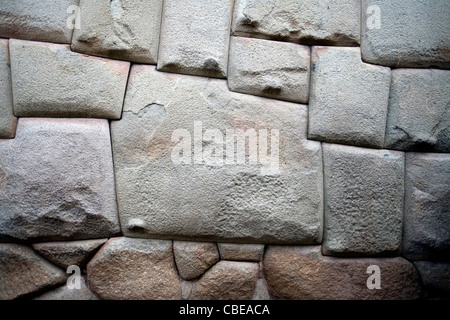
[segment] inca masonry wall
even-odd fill
[[[0,237],[0,299],[388,299],[421,299],[450,298],[450,2],[446,0],[419,1],[413,0],[152,0],[58,0],[0,0]]]

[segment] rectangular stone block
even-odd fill
[[[80,0],[80,17],[82,22],[80,28],[74,30],[72,42],[72,48],[74,51],[99,56],[141,63],[147,63],[156,64],[158,50],[160,31],[162,7],[162,0],[133,1],[111,0]]]
[[[388,258],[341,258],[322,256],[320,246],[268,246],[264,259],[264,274],[271,292],[275,298],[299,300],[415,300],[421,297],[422,293],[418,274],[412,263],[400,257]]]
[[[21,39],[59,43],[70,43],[73,31],[73,23],[76,16],[76,8],[80,0],[41,0],[37,1],[33,0],[22,0],[18,1],[10,0],[5,0],[0,2],[0,37]],[[67,27],[72,25],[72,28]]]
[[[403,246],[403,255],[410,260],[421,260],[450,261],[450,154],[416,153],[406,153],[405,200],[405,204]]]
[[[323,251],[325,255],[348,256],[371,256],[394,255],[398,254],[401,248],[402,234],[404,184],[404,154],[398,151],[378,150],[339,145],[323,144],[324,160],[324,192],[325,201],[324,234]]]
[[[402,67],[425,68],[432,67],[450,69],[450,39],[449,35],[450,25],[450,2],[446,0],[420,1],[413,0],[362,0],[361,47],[363,60],[370,63],[398,68]]]
[[[13,110],[13,101],[11,81],[11,75],[9,54],[8,45],[8,40],[4,39],[0,39],[0,139],[14,138],[17,124],[17,119],[14,115]]]
[[[307,113],[306,106],[230,92],[225,80],[180,75],[158,72],[152,66],[134,65],[131,71],[122,119],[111,123],[119,208],[122,230],[125,236],[165,238],[185,240],[260,243],[320,243],[322,227],[322,163],[320,143],[306,140]]]
[[[101,119],[63,119],[19,118],[16,138],[0,142],[0,242],[76,240],[115,236],[120,232],[116,201],[109,129],[108,121]]]
[[[232,28],[232,33],[236,35],[286,41],[305,44],[340,45],[358,45],[360,37],[360,0],[343,0],[339,1],[327,0],[276,0],[272,1],[260,0],[235,0]]]
[[[211,77],[223,78],[227,77],[227,67],[231,18],[231,13],[233,5],[233,0],[212,0],[208,1],[188,0],[181,1],[171,0],[165,0],[163,7],[163,14],[158,61],[158,70]]]
[[[11,59],[12,83],[14,95],[14,114],[19,117],[82,117],[120,119],[130,62],[103,59],[72,52],[68,45],[54,44],[17,40],[9,40]]]
[[[392,78],[385,141],[385,148],[409,151],[442,152],[450,152],[450,71],[434,69],[395,69],[392,73]]]
[[[228,82],[229,88],[233,91],[245,93],[272,98],[296,102],[307,103],[309,96],[310,60],[310,48],[306,46],[289,43],[259,39],[255,39],[239,37],[231,37],[230,48],[230,53],[228,73]]]
[[[221,259],[226,260],[249,261],[254,261],[258,262],[261,261],[264,253],[264,244],[246,244],[224,243],[219,243],[218,246],[220,253]]]
[[[310,139],[343,144],[379,148],[383,147],[389,95],[391,72],[389,68],[362,63],[359,48],[348,48],[322,47],[312,48],[311,59],[311,74],[308,135]]]

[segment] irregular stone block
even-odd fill
[[[76,14],[76,10],[79,0],[42,0],[38,1],[32,0],[23,0],[19,1],[1,1],[0,6],[0,37],[22,39],[60,43],[70,43],[71,41]]]
[[[220,253],[221,259],[226,260],[230,260],[257,261],[255,262],[261,261],[264,253],[264,244],[245,244],[223,243],[219,243],[218,245]]]
[[[266,281],[264,279],[260,278],[261,279],[258,279],[256,283],[254,292],[252,298],[252,300],[271,300]]]
[[[403,255],[410,260],[450,260],[450,154],[414,153],[406,153],[405,200],[405,208],[403,234]]]
[[[427,261],[415,261],[414,264],[418,271],[423,284],[427,292],[428,297],[432,297],[437,295],[439,297],[446,296],[450,296],[450,263],[435,262]]]
[[[196,283],[192,291],[190,298],[192,300],[250,300],[256,284],[258,273],[258,264],[250,262],[242,262],[220,261],[204,274]]]
[[[108,239],[96,239],[94,240],[66,241],[60,242],[49,242],[33,244],[32,246],[37,252],[65,270],[71,265],[75,265],[81,268],[85,266],[86,264],[95,253]]]
[[[118,200],[122,231],[126,236],[175,239],[180,240],[262,243],[320,243],[322,235],[322,163],[320,143],[306,140],[307,113],[306,106],[230,92],[224,80],[179,75],[157,72],[154,67],[133,65],[122,119],[111,123]]]
[[[80,16],[82,20],[82,27],[74,30],[72,42],[72,49],[75,51],[85,53],[92,55],[124,60],[141,63],[147,63],[156,64],[158,49],[161,22],[162,0],[140,1],[104,0],[98,1],[80,0]]]
[[[12,83],[14,95],[14,111],[16,116],[23,117],[86,117],[116,119],[120,118],[130,62],[111,60],[88,56],[72,52],[68,45],[42,43],[19,40],[9,40],[11,59]]]
[[[449,35],[450,25],[450,2],[446,0],[423,1],[407,0],[362,0],[361,40],[362,59],[370,63],[398,68],[403,67],[433,67],[450,69],[450,39]]]
[[[85,276],[82,276],[82,280],[80,282],[80,288],[75,288],[71,289],[66,285],[40,295],[34,298],[33,300],[99,300],[97,296],[89,289],[86,282],[87,280]]]
[[[323,252],[327,255],[352,256],[398,255],[401,246],[402,234],[404,178],[404,153],[396,151],[377,150],[337,145],[323,144],[324,160],[324,182],[325,204],[324,233]]]
[[[418,299],[421,294],[420,281],[417,272],[411,263],[401,257],[389,258],[339,258],[322,256],[320,246],[269,246],[264,259],[264,271],[266,279],[272,294],[279,298],[301,300],[401,300]]]
[[[60,269],[38,255],[30,248],[26,246],[17,244],[10,244],[0,243],[0,300],[12,299],[57,285],[65,283],[66,279],[66,274]]]
[[[0,143],[0,241],[51,241],[84,239],[113,236],[120,232],[116,203],[112,157],[108,121],[97,119],[59,119],[21,118],[18,123],[17,138]]]
[[[259,0],[235,0],[232,30],[234,35],[287,41],[306,44],[345,45],[355,45],[359,43],[360,35],[360,1],[354,0],[333,1],[329,0],[277,0],[273,1]]]
[[[179,274],[185,280],[191,280],[196,278],[203,274],[208,269],[220,259],[216,243],[198,242],[178,241],[174,241],[174,252],[175,260]]]
[[[13,101],[11,79],[11,75],[9,58],[8,41],[4,39],[0,39],[0,139],[14,138],[17,124],[17,119],[14,115],[13,110]]]
[[[122,237],[110,239],[87,265],[87,271],[89,287],[102,299],[113,300],[158,300],[181,299],[180,281],[176,269],[172,252],[172,241],[162,240],[136,239]]]
[[[231,22],[231,13],[233,5],[233,0],[211,0],[207,1],[189,0],[180,1],[172,0],[165,0],[163,7],[164,16],[162,20],[158,62],[158,70],[165,71],[212,77],[225,78],[227,74],[227,67],[229,44],[229,33]]]
[[[267,40],[236,37],[231,37],[230,48],[230,55],[228,73],[228,85],[232,91],[296,102],[307,103],[309,96],[310,47],[306,46]]]
[[[450,152],[450,71],[433,69],[397,69],[392,71],[392,79],[386,130],[385,147],[393,149],[409,151]]]
[[[309,111],[309,126],[308,137],[315,140],[352,145],[382,148],[384,142],[386,119],[388,104],[391,73],[389,68],[367,64],[361,61],[359,48],[313,47],[311,55],[311,77]]]

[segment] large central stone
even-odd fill
[[[131,72],[122,119],[111,124],[118,201],[123,234],[127,236],[233,242],[296,243],[320,243],[322,236],[322,161],[320,142],[306,141],[307,111],[304,105],[295,104],[230,92],[225,80],[212,79],[158,72],[153,66],[134,65]],[[226,146],[232,132],[239,133],[239,129],[257,137],[259,156],[248,140],[244,148]],[[244,154],[245,163],[239,162],[233,157]],[[271,161],[265,161],[263,156],[267,153]],[[263,136],[267,132],[267,145]]]

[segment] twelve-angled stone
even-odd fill
[[[15,241],[22,240],[45,241],[84,239],[113,236],[120,231],[118,222],[110,139],[108,121],[99,119],[59,119],[21,118],[18,123],[17,138],[0,143],[0,241]]]
[[[11,68],[15,115],[25,117],[86,117],[116,119],[120,118],[130,62],[103,59],[72,52],[68,45],[53,44],[19,40],[10,40]]]
[[[175,0],[164,0],[164,16],[162,20],[158,62],[158,70],[197,75],[225,78],[227,74],[228,51],[231,20],[231,12],[233,5],[233,0],[210,0],[206,1],[190,0],[179,1]]]
[[[17,119],[14,115],[13,110],[13,101],[11,81],[10,63],[9,58],[8,44],[8,40],[0,39],[0,139],[13,138],[15,134],[17,123]]]
[[[391,72],[389,68],[367,64],[361,61],[359,48],[313,47],[311,55],[311,77],[309,111],[309,124],[308,135],[310,139],[344,144],[379,148],[383,147],[388,103]]]
[[[72,42],[72,50],[93,55],[107,57],[135,62],[156,64],[158,49],[161,22],[162,0],[131,1],[113,0],[80,0],[80,15],[82,23],[81,28],[74,30]]]
[[[359,43],[360,35],[360,0],[343,0],[339,1],[323,0],[277,0],[273,1],[259,0],[235,0],[232,31],[236,35],[287,41],[306,44],[345,45],[355,45]]]
[[[133,65],[122,119],[111,123],[118,200],[122,231],[127,236],[151,237],[187,240],[217,241],[238,240],[242,242],[270,243],[320,243],[322,226],[322,164],[320,143],[306,140],[307,111],[306,106],[230,92],[224,80],[179,75],[157,72],[153,66]],[[252,143],[241,144],[246,131]],[[234,145],[236,134],[239,141]]]
[[[191,280],[196,278],[203,274],[208,269],[217,262],[220,258],[216,243],[204,242],[174,241],[174,256],[178,271],[181,277],[185,280]]]

